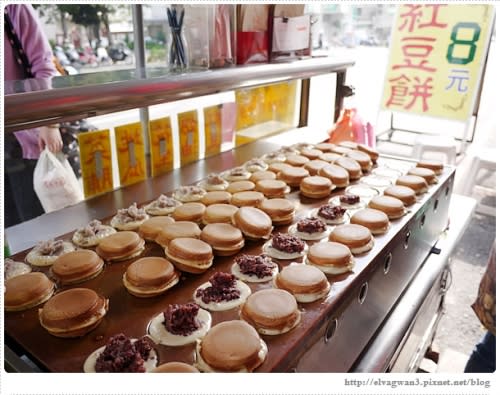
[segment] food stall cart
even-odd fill
[[[327,299],[300,306],[302,320],[297,328],[280,336],[263,336],[269,350],[268,356],[257,372],[328,372],[412,370],[432,337],[447,287],[447,259],[472,210],[469,203],[452,199],[455,168],[447,165],[436,183],[410,208],[405,216],[392,222],[388,232],[375,238],[375,246],[370,252],[355,258],[355,266],[351,273],[328,277],[332,287]],[[5,131],[9,132],[64,120],[81,118],[232,89],[291,79],[306,79],[323,73],[344,73],[353,62],[327,58],[302,61],[284,65],[264,65],[202,72],[178,76],[157,76],[140,79],[129,78],[100,85],[74,86],[37,92],[14,94],[5,97]],[[213,268],[200,275],[183,274],[180,284],[162,296],[145,300],[132,297],[122,285],[122,277],[130,260],[106,265],[104,273],[82,285],[108,296],[111,307],[103,323],[83,338],[67,339],[52,337],[39,324],[37,307],[20,313],[5,313],[6,368],[18,371],[80,372],[87,356],[116,333],[125,332],[133,338],[145,335],[150,319],[171,303],[185,303],[192,300],[193,291],[215,271],[229,271],[233,257],[216,257]],[[326,133],[304,127],[264,140],[245,145],[193,163],[167,173],[120,189],[6,229],[14,259],[21,260],[35,243],[53,237],[69,240],[74,230],[96,218],[106,222],[119,210],[135,202],[142,205],[183,185],[193,184],[212,173],[219,173],[276,150],[281,146],[303,141],[314,144],[324,140]],[[160,363],[171,361],[195,362],[194,344],[175,348],[157,345]],[[302,218],[332,197],[343,193],[335,189],[328,199],[306,199],[295,189],[286,197],[297,204],[296,218]],[[381,156],[377,165],[404,170],[415,165],[413,160]],[[213,324],[239,318],[238,308],[212,314]],[[247,242],[243,253],[261,254],[262,242]],[[162,248],[148,242],[144,256],[163,256]],[[442,238],[448,227],[450,213],[460,213],[458,220],[453,216],[447,238]],[[271,287],[270,283],[250,285],[253,291]],[[429,318],[433,316],[431,329],[421,330]],[[403,358],[405,349],[412,356],[410,363]],[[419,338],[418,347],[411,346],[415,336]],[[275,231],[287,232],[287,227],[276,227]],[[407,313],[402,320],[398,314],[402,310]],[[384,189],[371,186],[377,194]],[[360,180],[350,186],[364,184]],[[282,267],[291,262],[279,262]]]

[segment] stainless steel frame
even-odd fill
[[[8,81],[4,84],[5,92],[17,92],[20,88],[22,93],[7,94],[4,98],[5,106],[4,130],[9,132],[61,121],[79,119],[162,103],[244,88],[297,79],[306,79],[328,73],[345,73],[346,69],[354,65],[354,60],[328,57],[304,60],[283,64],[271,64],[235,67],[226,69],[198,71],[179,74],[172,74],[165,68],[145,70],[145,78],[138,78],[135,71],[131,70],[114,73],[100,73],[92,75],[80,75],[69,77],[56,77],[49,81],[43,81],[39,84],[30,84],[31,89],[24,84]],[[53,88],[34,91],[32,87],[41,85]]]

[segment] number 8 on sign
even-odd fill
[[[447,57],[448,62],[452,64],[460,64],[464,65],[469,63],[473,61],[477,48],[476,43],[479,39],[481,30],[480,26],[476,23],[470,22],[460,22],[455,25],[452,30],[451,35],[451,39],[452,43],[448,46]],[[460,29],[473,29],[473,35],[471,39],[461,39],[457,37]],[[456,46],[460,47],[468,47],[468,54],[466,57],[454,56],[456,48]]]

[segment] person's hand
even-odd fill
[[[46,146],[51,152],[56,153],[62,150],[63,144],[60,132],[57,127],[47,126],[42,126],[39,130],[38,144],[41,152]]]

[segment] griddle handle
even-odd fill
[[[434,254],[439,255],[441,253],[441,249],[434,246],[431,249],[431,254]]]

